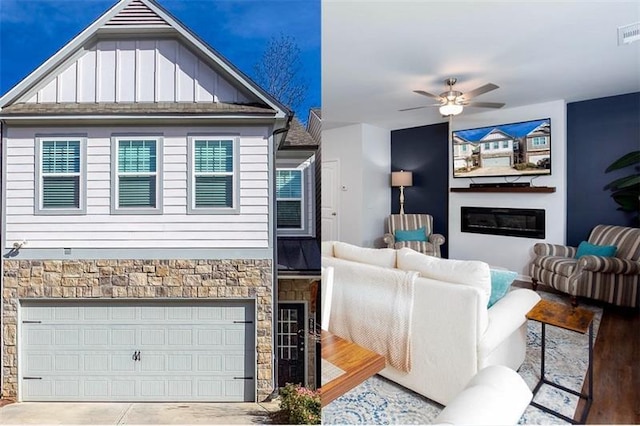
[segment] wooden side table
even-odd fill
[[[586,403],[580,421],[574,421],[573,419],[532,401],[530,405],[556,416],[572,424],[584,424],[593,400],[593,321],[594,313],[582,308],[574,307],[542,299],[525,315],[528,319],[540,322],[542,326],[541,347],[541,378],[533,390],[534,397],[542,385],[546,384],[585,399]],[[588,356],[588,393],[584,394],[579,391],[568,388],[545,379],[545,328],[547,324],[583,334],[589,331]]]

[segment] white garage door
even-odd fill
[[[24,401],[255,401],[255,333],[254,308],[251,302],[224,301],[207,303],[184,303],[180,302],[144,303],[90,302],[64,303],[58,302],[25,304],[21,310],[20,368],[22,397]]]
[[[484,158],[482,161],[482,167],[510,167],[510,157],[495,157],[491,158]]]

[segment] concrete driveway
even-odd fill
[[[264,424],[269,422],[268,414],[279,409],[278,403],[138,403],[31,403],[10,404],[0,408],[0,424],[82,424],[86,425],[169,424],[175,425],[180,424]]]

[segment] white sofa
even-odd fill
[[[388,365],[380,374],[385,377],[434,401],[446,405],[460,392],[481,369],[493,365],[504,365],[516,371],[524,361],[526,346],[526,314],[541,298],[530,289],[513,289],[490,308],[486,308],[490,293],[490,271],[487,263],[476,261],[455,261],[426,256],[409,249],[370,249],[339,242],[322,242],[323,266],[333,267],[334,281],[333,299],[331,303],[334,307],[341,293],[338,287],[346,284],[340,278],[347,263],[350,268],[360,268],[370,276],[371,268],[391,268],[421,272],[414,284],[414,304],[411,316],[412,340],[411,348],[412,368],[407,373]],[[362,296],[363,306],[353,308],[367,311],[366,294]],[[336,324],[330,321],[329,330],[334,331]]]

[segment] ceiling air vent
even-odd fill
[[[636,41],[640,40],[640,22],[635,23],[619,27],[618,28],[618,45],[622,45],[629,44]]]

